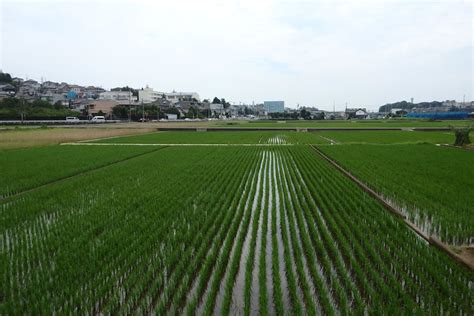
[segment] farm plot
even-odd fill
[[[210,132],[196,132],[178,131],[176,132],[159,132],[143,135],[116,138],[100,140],[93,142],[108,143],[124,143],[147,144],[317,144],[328,143],[324,140],[311,133],[307,133],[291,131],[248,131],[244,132],[240,131]]]
[[[82,127],[54,128],[18,128],[2,131],[0,131],[0,149],[7,149],[43,146],[90,139],[140,134],[150,132],[155,129],[149,125],[147,128],[140,128],[140,126],[133,127],[129,125],[120,126],[112,123],[113,126],[95,127]]]
[[[4,198],[16,193],[37,187],[44,184],[101,167],[157,149],[157,148],[129,148],[124,147],[120,148],[87,148],[75,146],[51,146],[22,149],[13,149],[0,152],[0,199]]]
[[[326,131],[316,132],[314,133],[325,140],[330,140],[334,143],[369,144],[384,144],[403,143],[407,144],[424,143],[433,143],[452,144],[454,141],[454,133],[447,131],[395,131]]]
[[[446,243],[458,245],[472,245],[474,241],[474,209],[473,205],[474,188],[473,184],[474,174],[474,153],[453,148],[440,147],[427,145],[405,145],[383,146],[372,145],[320,146],[322,150],[337,161],[348,170],[366,183],[372,188],[402,207],[402,211],[425,232],[435,235]]]
[[[1,205],[1,288],[0,314],[145,314],[253,314],[329,314],[374,313],[472,314],[471,294],[472,274],[435,249],[427,245],[382,207],[305,146],[276,147],[173,147],[142,155],[119,165],[113,165],[97,172],[43,188]]]

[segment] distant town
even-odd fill
[[[316,106],[299,106],[295,108],[285,107],[284,100],[275,100],[254,104],[232,104],[221,97],[215,97],[211,99],[201,99],[197,92],[184,92],[178,91],[164,92],[148,86],[142,88],[118,87],[108,90],[94,86],[83,86],[64,82],[42,81],[13,77],[7,73],[0,72],[0,120],[18,120],[65,119],[65,117],[77,117],[88,121],[95,116],[102,116],[109,120],[152,121],[158,120],[203,119],[282,119],[328,120],[367,119],[384,119],[394,117],[405,117],[443,119],[464,119],[474,117],[474,101],[460,101],[452,100],[414,103],[413,100],[382,105],[377,112],[368,111],[365,106],[345,108],[341,111],[331,111],[321,110]]]

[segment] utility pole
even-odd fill
[[[131,97],[129,93],[129,106],[128,104],[129,108],[129,120],[128,120],[130,124],[131,120]]]
[[[143,100],[141,101],[142,105],[142,123],[146,122],[145,121],[144,106]]]

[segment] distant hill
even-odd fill
[[[415,107],[418,108],[424,108],[441,107],[443,102],[435,101],[430,102],[412,103],[405,101],[401,101],[399,102],[391,103],[380,106],[379,111],[380,112],[388,112],[392,109],[404,109],[409,110]]]

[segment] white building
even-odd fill
[[[138,91],[138,98],[140,102],[147,103],[151,103],[156,101],[164,96],[166,100],[168,100],[172,105],[182,100],[190,100],[195,99],[199,102],[200,101],[198,93],[194,92],[178,92],[174,91],[169,93],[161,92],[153,90],[154,89],[147,86],[146,87]]]
[[[146,86],[147,87],[138,91],[138,97],[140,102],[147,103],[151,103],[157,101],[157,100],[162,98],[164,94],[163,92],[154,91],[153,89]]]
[[[195,99],[199,102],[200,101],[198,93],[194,92],[178,92],[174,91],[170,93],[164,93],[167,100],[168,100],[172,103],[176,103],[181,100],[184,100]]]
[[[118,102],[121,104],[131,104],[136,102],[136,97],[134,97],[131,91],[107,91],[99,94],[99,99],[102,100],[113,100]]]

